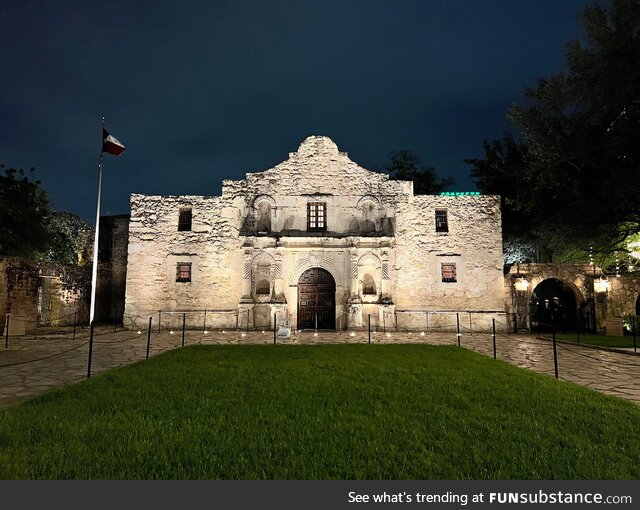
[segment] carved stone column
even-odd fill
[[[283,249],[280,245],[276,250],[274,257],[273,277],[274,279],[274,293],[276,297],[283,296],[284,289],[283,284]]]
[[[381,277],[382,283],[381,294],[381,298],[383,302],[390,303],[392,302],[390,292],[390,279],[389,256],[387,250],[383,250],[381,254],[382,267],[381,268]]]
[[[244,249],[243,260],[242,287],[242,296],[240,302],[243,303],[252,303],[253,301],[251,295],[251,280],[252,266],[251,268],[252,260],[252,253],[250,249]]]
[[[360,299],[359,293],[358,268],[358,260],[356,248],[354,247],[350,249],[350,296],[352,300],[357,298],[358,302]]]

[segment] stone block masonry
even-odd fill
[[[132,195],[128,248],[125,323],[143,325],[162,309],[169,322],[187,311],[189,326],[197,327],[204,322],[204,310],[210,310],[208,324],[225,329],[235,319],[240,327],[259,328],[272,327],[274,313],[279,323],[323,329],[366,328],[370,315],[373,326],[421,330],[425,310],[473,311],[485,318],[477,321],[486,331],[489,316],[504,317],[501,228],[498,196],[414,196],[412,182],[391,180],[388,175],[367,170],[355,163],[327,137],[310,136],[285,161],[268,170],[246,174],[245,180],[224,180],[221,196],[158,196]]]

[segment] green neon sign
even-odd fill
[[[464,192],[442,192],[441,191],[440,196],[479,196],[480,192],[473,191],[469,192],[470,191],[466,191]]]

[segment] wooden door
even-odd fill
[[[316,329],[316,320],[317,322],[317,329],[335,329],[335,281],[329,272],[320,268],[311,268],[303,273],[300,278],[298,284],[298,329]]]

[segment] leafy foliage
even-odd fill
[[[0,255],[13,256],[36,261],[76,265],[83,262],[83,254],[86,260],[86,235],[91,229],[82,219],[71,213],[57,211],[50,206],[47,194],[40,186],[40,181],[30,179],[22,169],[7,168],[0,177]],[[35,172],[32,167],[30,173]],[[0,168],[6,168],[3,164]]]
[[[586,33],[586,45],[577,40],[568,44],[566,52],[567,73],[539,80],[536,86],[525,90],[526,104],[514,106],[507,112],[512,124],[521,134],[522,142],[510,136],[484,145],[485,159],[465,160],[472,167],[472,175],[483,192],[503,194],[504,234],[509,239],[525,238],[538,254],[545,251],[551,260],[560,260],[581,246],[583,253],[592,244],[605,256],[624,251],[623,239],[631,233],[640,231],[640,202],[637,198],[640,191],[640,36],[640,2],[627,0],[612,0],[609,8],[596,4],[581,13]]]
[[[423,165],[420,158],[414,152],[407,150],[392,151],[390,164],[384,170],[389,173],[392,179],[401,180],[411,180],[414,184],[414,193],[419,195],[436,194],[443,191],[453,183],[453,179],[449,177],[440,179],[437,176],[435,168],[432,166]]]
[[[48,195],[40,188],[40,181],[31,181],[22,169],[7,168],[0,177],[0,254],[27,258],[31,258],[37,252],[46,248],[48,241],[48,232],[44,225],[44,221],[49,211]],[[5,165],[0,165],[4,169]],[[33,167],[30,172],[34,171]]]

